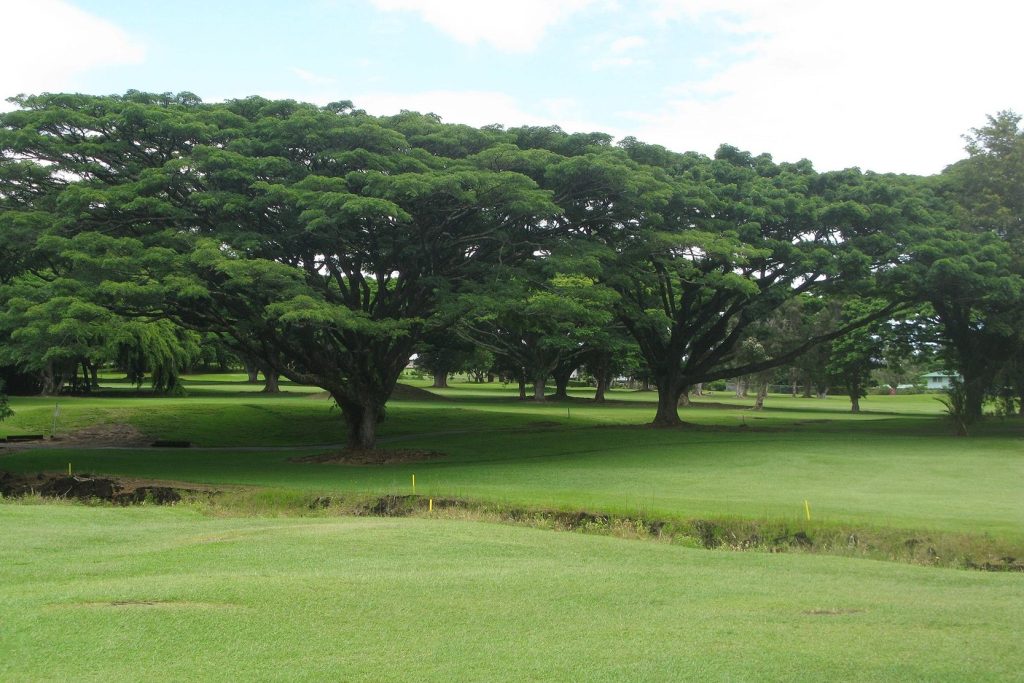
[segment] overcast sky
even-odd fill
[[[867,170],[931,174],[964,156],[961,135],[1001,109],[1024,110],[1019,31],[1024,22],[1024,3],[1013,0],[634,0],[0,0],[0,97],[55,90],[118,94],[128,89],[195,92],[207,102],[256,94],[322,103],[346,98],[375,115],[406,109],[435,112],[448,122],[557,125],[572,131],[604,131],[619,137],[630,135],[677,150],[710,153],[723,142],[790,162],[807,157],[821,170],[857,166]]]

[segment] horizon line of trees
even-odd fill
[[[654,425],[679,426],[678,406],[695,386],[736,377],[762,388],[779,370],[847,387],[854,406],[883,355],[914,366],[936,357],[961,375],[965,421],[979,418],[986,395],[1024,404],[1021,325],[1024,140],[1016,113],[1001,112],[967,136],[968,158],[931,177],[840,171],[818,173],[810,162],[782,163],[723,144],[712,157],[595,133],[566,133],[557,127],[471,127],[412,112],[376,118],[344,101],[322,106],[256,97],[206,104],[190,93],[123,95],[48,94],[15,98],[18,109],[0,115],[0,366],[34,376],[42,391],[89,388],[98,367],[112,363],[140,382],[149,375],[158,391],[176,391],[180,372],[212,347],[265,374],[271,387],[279,377],[324,388],[342,409],[352,447],[371,448],[389,396],[413,353],[443,370],[459,354],[475,355],[477,371],[504,374],[543,399],[551,377],[559,393],[577,367],[596,378],[600,394],[623,368],[637,367],[659,391]]]

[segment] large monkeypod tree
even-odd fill
[[[915,241],[913,278],[908,278],[919,299],[930,304],[945,343],[948,365],[959,371],[963,380],[966,421],[980,419],[986,392],[994,388],[1001,371],[1014,365],[1024,349],[1024,155],[1024,132],[1020,128],[1020,116],[1012,112],[1000,112],[966,137],[969,157],[949,167],[931,183],[942,202],[935,212],[942,228]]]
[[[547,180],[563,210],[561,219],[569,230],[586,233],[606,247],[604,282],[619,293],[618,318],[636,340],[660,393],[654,425],[680,425],[677,408],[680,396],[693,384],[753,373],[784,364],[816,345],[872,320],[887,316],[901,304],[897,295],[891,305],[836,329],[822,330],[760,361],[744,362],[736,354],[749,326],[768,317],[788,300],[807,294],[861,287],[886,274],[906,248],[900,238],[906,225],[916,220],[917,206],[912,197],[888,194],[881,179],[854,171],[819,176],[808,163],[776,164],[766,155],[756,157],[724,145],[713,160],[694,154],[672,154],[661,148],[626,140],[620,149],[572,156],[549,168]]]
[[[18,99],[21,109],[0,116],[0,163],[36,177],[32,205],[50,214],[36,244],[69,271],[92,285],[97,301],[123,315],[171,320],[185,327],[231,334],[243,352],[261,359],[285,377],[325,388],[343,410],[352,447],[372,448],[386,402],[419,337],[432,327],[439,305],[493,262],[512,263],[530,256],[558,210],[546,192],[524,174],[482,168],[464,159],[504,140],[505,133],[441,125],[434,117],[406,114],[380,120],[341,102],[324,107],[256,98],[207,105],[188,94],[173,96],[130,92],[123,96],[43,95]]]

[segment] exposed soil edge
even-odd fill
[[[415,449],[344,449],[340,451],[334,451],[309,455],[291,457],[287,461],[297,463],[335,464],[344,465],[385,465],[421,462],[443,458],[446,454],[438,451]]]
[[[456,498],[390,494],[381,496],[337,495],[299,498],[299,508],[289,507],[276,513],[330,513],[355,516],[464,518],[564,531],[653,540],[706,549],[770,552],[798,552],[886,560],[920,565],[1000,572],[1024,572],[1024,548],[1009,547],[985,535],[801,524],[782,520],[706,519],[678,520],[577,511],[513,507]],[[126,505],[141,504],[170,504],[192,500],[217,513],[253,513],[245,504],[246,496],[263,490],[257,487],[211,487],[181,482],[44,473],[27,475],[0,471],[0,498],[38,495],[42,497]],[[231,489],[241,498],[224,500],[219,494]]]
[[[433,516],[476,516],[487,521],[559,530],[655,540],[708,549],[770,552],[799,552],[886,560],[929,566],[1004,572],[1024,572],[1024,548],[1009,548],[996,542],[988,536],[893,529],[871,529],[837,526],[812,526],[789,522],[734,519],[700,519],[676,520],[575,511],[515,508],[452,498],[432,498],[415,495],[387,495],[373,498],[317,497],[310,500],[309,509],[335,509],[341,514],[390,517]]]
[[[36,495],[45,498],[86,501],[99,501],[118,505],[147,504],[165,505],[179,502],[185,498],[214,495],[217,491],[198,485],[179,486],[176,482],[160,482],[92,476],[88,474],[59,474],[51,473],[23,474],[0,471],[0,498],[17,498]]]

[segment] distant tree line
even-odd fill
[[[1021,332],[1024,142],[1017,114],[1001,112],[968,136],[968,158],[931,177],[841,171],[820,173],[807,161],[780,163],[723,144],[712,158],[598,133],[569,134],[556,127],[471,127],[412,112],[376,118],[344,101],[321,106],[256,97],[209,104],[190,94],[129,93],[122,96],[48,94],[15,98],[18,109],[0,115],[0,365],[7,383],[45,392],[91,389],[99,368],[113,364],[139,383],[148,376],[158,391],[177,392],[182,369],[197,365],[244,366],[275,390],[278,376],[324,388],[341,407],[353,447],[371,447],[398,378],[412,356],[442,384],[452,371],[503,378],[543,401],[550,381],[561,397],[574,371],[593,377],[599,401],[615,376],[644,377],[658,392],[655,425],[680,425],[678,406],[705,383],[738,378],[762,398],[769,382],[820,392],[841,385],[856,408],[872,370],[883,364],[893,378],[935,362],[959,373],[968,419],[980,417],[986,396],[997,397],[1008,411],[1024,404]]]

